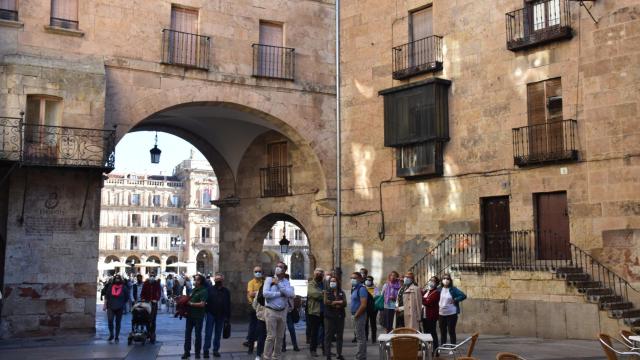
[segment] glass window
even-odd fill
[[[171,207],[179,207],[180,205],[180,196],[178,195],[172,195],[170,199],[170,203]]]
[[[53,26],[71,29],[78,29],[78,0],[51,0],[51,18],[50,25]]]
[[[160,207],[161,205],[161,195],[153,195],[152,202],[154,207]]]
[[[0,19],[5,20],[18,21],[18,14],[16,0],[0,0]]]
[[[113,249],[115,250],[119,250],[120,248],[120,237],[119,235],[115,235],[113,241]]]
[[[211,189],[204,189],[203,192],[202,197],[202,201],[201,203],[202,207],[210,207],[211,203]]]
[[[130,250],[137,250],[138,248],[138,236],[133,236],[133,234],[130,238]]]
[[[209,239],[210,237],[211,232],[209,227],[202,227],[201,230],[201,237],[203,240],[204,243],[204,239]]]
[[[136,227],[141,227],[140,214],[132,214],[131,217],[131,226]]]
[[[155,248],[159,247],[158,246],[158,236],[152,236],[150,239],[150,247]]]
[[[139,206],[140,204],[140,194],[132,194],[131,197],[131,205],[134,205]]]

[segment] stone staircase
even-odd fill
[[[581,294],[583,294],[587,302],[597,304],[601,311],[606,311],[609,318],[614,319],[622,320],[624,324],[634,330],[640,330],[640,309],[634,307],[633,303],[629,301],[626,295],[627,289],[625,288],[625,295],[621,295],[622,291],[615,291],[619,289],[613,289],[611,284],[607,285],[600,281],[594,280],[591,275],[580,267],[574,267],[569,266],[556,268],[554,272],[557,278],[566,280],[567,284],[574,288]],[[613,282],[613,287],[617,284]],[[622,286],[619,290],[623,290]]]

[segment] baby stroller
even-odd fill
[[[128,345],[131,345],[133,341],[140,342],[144,345],[148,338],[152,344],[155,343],[155,334],[150,333],[151,323],[151,317],[152,309],[150,303],[142,302],[138,302],[133,306],[131,311],[132,317],[132,329],[128,337]]]

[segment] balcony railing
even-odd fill
[[[163,29],[162,54],[162,63],[166,64],[175,65],[191,68],[209,70],[210,46],[210,37],[196,34],[189,33],[168,29]]]
[[[397,80],[405,79],[418,74],[442,70],[443,57],[442,50],[442,37],[434,35],[392,48],[393,70],[393,78]]]
[[[577,133],[577,122],[574,120],[564,120],[560,121],[552,122],[536,125],[532,125],[513,129],[514,164],[519,166],[523,166],[548,162],[576,161],[578,157],[577,141],[576,137]]]
[[[215,244],[215,239],[211,237],[195,237],[191,238],[191,244],[194,245],[211,245]]]
[[[73,167],[93,167],[111,170],[114,166],[115,158],[115,131],[111,130],[90,129],[41,125],[25,124],[18,118],[0,117],[0,160],[19,161],[27,165]]]
[[[55,27],[67,29],[71,29],[78,30],[79,26],[79,22],[75,20],[63,19],[64,18],[51,17],[50,20],[50,26]]]
[[[295,60],[295,49],[291,48],[258,44],[253,44],[253,76],[259,77],[290,80],[294,80]]]
[[[570,2],[567,0],[543,0],[528,2],[524,8],[513,11],[506,14],[506,35],[507,47],[509,50],[516,51],[554,41],[558,40],[571,38],[573,36],[570,24],[571,17],[570,12]]]
[[[123,178],[111,177],[105,180],[105,184],[109,184],[127,186],[133,186],[156,187],[179,188],[184,186],[183,182],[179,181],[150,180],[146,179],[133,179]]]
[[[263,168],[260,169],[261,195],[263,197],[270,197],[289,196],[292,194],[291,183],[291,171],[292,165],[286,166],[279,166]]]
[[[0,8],[0,20],[18,21],[18,11],[14,10]]]

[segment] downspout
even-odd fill
[[[337,276],[341,276],[341,219],[342,215],[341,210],[341,127],[340,96],[340,0],[335,0],[335,36],[336,42],[335,47],[336,79],[336,152],[337,150],[336,159],[337,162],[336,167],[336,235],[334,244],[335,250],[334,268],[337,270]]]

